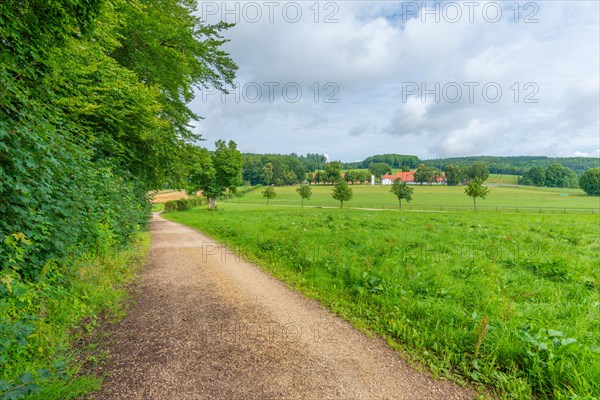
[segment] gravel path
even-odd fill
[[[142,276],[136,301],[130,308],[127,317],[111,330],[109,375],[96,399],[417,399],[466,399],[476,397],[473,393],[445,381],[434,381],[426,375],[414,371],[379,339],[369,338],[313,301],[304,298],[235,254],[196,231],[154,215],[151,227],[152,245],[150,260]]]

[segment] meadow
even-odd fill
[[[596,197],[586,196],[581,189],[561,189],[520,186],[490,186],[491,193],[484,200],[478,199],[477,204],[482,209],[505,211],[530,211],[539,212],[540,208],[544,211],[584,211],[591,212],[594,208],[596,213],[600,212],[600,199]],[[413,201],[409,204],[403,203],[409,209],[433,209],[437,210],[460,209],[472,209],[472,199],[465,195],[463,186],[429,185],[413,185],[414,190]],[[396,198],[390,191],[390,186],[374,185],[350,185],[354,193],[353,199],[345,203],[345,207],[360,208],[398,208],[398,202]],[[331,197],[332,185],[312,185],[312,198],[304,204],[310,206],[340,206],[338,202]],[[300,205],[300,198],[294,186],[274,187],[277,197],[270,202],[275,205]],[[266,203],[262,196],[262,190],[256,190],[242,197],[229,200],[236,203],[259,204]]]
[[[505,398],[600,398],[600,217],[596,214],[562,214],[380,211],[261,206],[228,203],[220,204],[217,213],[202,208],[165,214],[168,219],[194,227],[231,246],[275,276],[323,304],[361,329],[380,335],[420,366],[427,366],[433,373],[486,388]],[[448,190],[432,186],[421,190]]]

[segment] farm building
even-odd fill
[[[408,172],[398,172],[395,174],[386,174],[381,176],[381,181],[382,185],[392,185],[395,180],[397,179],[401,179],[401,181],[409,183],[414,183],[414,171],[410,171]]]
[[[395,180],[399,179],[403,182],[411,183],[415,183],[414,174],[415,171],[411,171],[407,172],[397,172],[394,174],[386,174],[381,176],[381,185],[392,185]],[[432,183],[441,184],[445,182],[445,177],[442,175],[435,177],[436,181]]]

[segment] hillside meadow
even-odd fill
[[[275,276],[322,303],[360,328],[377,333],[422,365],[427,365],[434,373],[492,388],[499,396],[509,398],[589,398],[600,396],[600,221],[598,215],[509,213],[481,212],[413,212],[302,208],[222,204],[216,213],[200,208],[166,214],[166,218],[194,227],[231,246],[247,258],[258,263]]]

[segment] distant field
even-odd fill
[[[498,207],[523,208],[544,208],[593,209],[600,210],[600,198],[587,196],[579,189],[556,189],[525,187],[490,187],[491,191],[486,200],[478,199],[478,205],[483,209],[494,209]],[[444,185],[438,186],[414,185],[414,195],[411,204],[415,209],[421,208],[431,208],[472,207],[472,199],[464,195],[464,186],[449,187]],[[374,185],[351,185],[354,191],[354,198],[344,206],[362,208],[394,208],[398,205],[397,200],[390,191],[390,186]],[[332,186],[326,185],[312,185],[313,197],[304,204],[311,206],[335,206],[340,204],[331,197]],[[277,196],[271,203],[277,205],[300,205],[300,198],[296,192],[296,187],[275,187]],[[261,195],[262,190],[257,190],[231,202],[261,204],[265,202]]]
[[[156,191],[158,192],[153,193],[153,197],[152,202],[155,203],[164,203],[168,201],[183,199],[188,198],[188,194],[183,191],[169,190]]]
[[[494,174],[490,174],[487,181],[486,180],[486,184],[517,184],[517,183],[519,176],[512,175]]]
[[[541,398],[568,399],[591,399],[600,397],[600,216],[589,214],[528,214],[484,212],[415,212],[373,211],[285,207],[228,203],[219,205],[220,212],[209,212],[201,208],[186,212],[166,214],[166,218],[195,227],[239,250],[242,254],[358,326],[378,333],[431,368],[434,373],[460,377],[497,389],[501,397],[520,399]],[[583,196],[558,197],[557,191],[495,189],[490,196],[506,202],[512,199],[549,204],[559,201],[576,201],[578,205],[589,204]],[[462,201],[462,188],[431,187],[418,189],[415,198]],[[375,200],[391,197],[386,188],[356,187],[359,196]],[[298,203],[292,188],[276,188],[284,202]],[[326,197],[331,188],[315,187],[316,198]],[[259,199],[249,195],[245,200]]]

